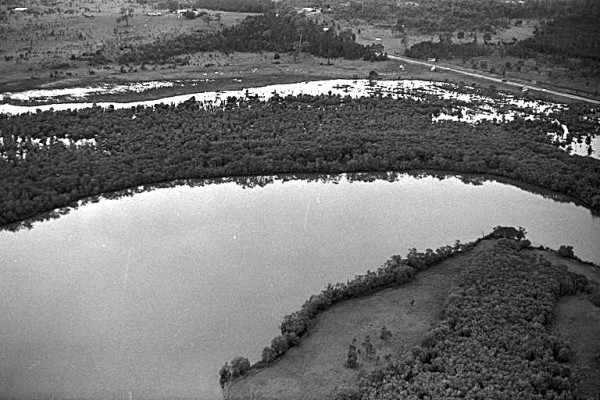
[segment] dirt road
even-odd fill
[[[508,80],[509,79],[498,78],[482,74],[472,71],[439,65],[438,63],[421,61],[406,57],[394,55],[388,55],[388,59],[404,62],[410,64],[419,65],[431,68],[435,68],[439,70],[451,72],[490,81],[499,84],[518,87],[524,89],[542,92],[548,94],[567,98],[573,100],[587,102],[593,104],[600,104],[599,100],[592,99],[585,97],[549,89],[542,88],[536,85],[530,83],[526,83]]]

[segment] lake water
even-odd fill
[[[284,315],[298,309],[307,298],[327,285],[379,267],[393,254],[405,255],[411,246],[421,250],[476,239],[498,225],[524,226],[532,243],[555,247],[570,243],[581,258],[600,263],[600,219],[581,206],[560,202],[491,180],[479,185],[466,185],[454,176],[443,180],[399,174],[396,180],[351,181],[345,176],[334,178],[335,182],[319,180],[276,180],[267,186],[247,188],[232,182],[194,187],[187,186],[159,189],[119,199],[89,203],[58,219],[34,223],[33,229],[0,233],[0,338],[0,396],[31,398],[149,399],[170,398],[219,399],[218,368],[238,354],[257,362],[262,348],[271,342]]]

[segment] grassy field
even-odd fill
[[[216,30],[223,26],[233,25],[250,14],[227,12],[209,12],[213,19],[207,23],[200,19],[190,20],[154,6],[148,6],[116,0],[97,2],[86,0],[64,1],[54,2],[52,7],[45,6],[37,0],[26,3],[33,12],[13,12],[14,7],[24,5],[16,3],[1,3],[0,10],[4,18],[0,32],[0,84],[5,85],[30,79],[45,80],[80,80],[84,77],[93,75],[108,76],[121,72],[120,67],[114,62],[90,66],[91,57],[99,51],[110,60],[115,60],[124,48],[196,30]],[[219,63],[212,60],[213,54],[194,57],[195,66]],[[123,7],[133,8],[133,16],[127,21],[117,21]],[[161,16],[151,16],[147,14],[159,12]],[[215,19],[216,14],[220,14],[220,20]],[[161,75],[173,75],[167,71]]]
[[[15,91],[27,89],[77,86],[106,82],[122,82],[173,79],[180,80],[203,79],[210,80],[200,89],[209,90],[329,78],[365,78],[373,69],[383,78],[423,79],[465,81],[464,77],[423,67],[400,65],[396,62],[380,62],[376,63],[338,59],[328,61],[305,54],[295,60],[288,54],[276,60],[273,53],[256,54],[240,53],[225,55],[219,52],[190,54],[190,64],[185,66],[165,65],[160,66],[118,65],[115,61],[128,47],[197,30],[215,30],[235,24],[251,14],[208,11],[212,18],[208,23],[201,19],[189,20],[159,8],[156,3],[141,5],[120,0],[99,1],[87,0],[36,0],[20,1],[0,2],[0,91]],[[495,56],[466,60],[451,60],[450,63],[465,68],[476,66],[478,72],[489,73],[492,67],[495,74],[511,79],[551,84],[564,91],[596,97],[600,83],[580,80],[570,71],[539,71],[507,69],[505,64],[517,65],[519,59]],[[380,40],[389,54],[403,54],[406,47],[425,40],[438,41],[437,35],[425,35],[409,32],[406,45],[391,29],[391,25],[385,21],[374,24],[359,20],[335,21],[338,29],[350,28],[355,34],[357,43],[368,45]],[[514,26],[493,36],[491,41],[521,39],[532,36],[536,21],[525,21],[522,26]],[[118,21],[123,7],[132,8],[133,16],[127,21]],[[487,82],[469,78],[468,82],[489,86]],[[28,12],[13,12],[14,7],[29,7]],[[331,16],[326,14],[316,18],[330,22]],[[148,15],[160,12],[160,16]]]

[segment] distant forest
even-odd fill
[[[205,8],[203,9],[234,12],[257,13],[265,13],[274,10],[276,3],[271,0],[195,0],[194,7],[200,9]]]
[[[432,97],[426,101],[400,100],[379,96],[355,99],[324,95],[316,96],[301,95],[297,97],[275,97],[266,103],[250,98],[230,98],[227,106],[205,110],[193,98],[182,104],[119,110],[95,107],[78,111],[46,112],[16,116],[1,115],[0,174],[0,226],[66,205],[82,198],[145,184],[190,178],[288,173],[330,173],[368,171],[398,171],[429,169],[502,176],[556,191],[577,198],[593,210],[600,211],[600,162],[592,158],[569,155],[552,144],[546,132],[556,129],[550,121],[531,121],[520,119],[504,123],[483,122],[476,125],[457,122],[432,123],[431,116],[452,108],[453,102]],[[575,108],[570,125],[573,135],[588,128]],[[95,139],[96,146],[65,146],[58,139]]]
[[[508,54],[523,58],[529,58],[541,56],[547,57],[556,64],[565,64],[574,69],[585,69],[589,71],[588,75],[598,78],[600,74],[600,3],[596,2],[585,8],[579,8],[560,16],[555,19],[547,21],[539,28],[535,36],[518,43],[509,50]]]
[[[350,19],[361,18],[369,21],[400,20],[406,29],[416,30],[422,33],[428,33],[451,32],[461,30],[469,32],[477,30],[482,31],[491,31],[510,27],[510,20],[517,19],[550,19],[570,13],[574,9],[588,9],[593,5],[593,1],[587,0],[524,1],[526,2],[491,0],[424,0],[399,2],[394,0],[355,0],[345,1],[339,0],[328,2],[336,19]]]
[[[220,51],[225,53],[237,51],[242,52],[258,52],[265,51],[285,53],[300,52],[307,52],[316,56],[330,58],[362,59],[375,61],[384,60],[388,57],[373,45],[367,46],[356,43],[354,34],[348,29],[338,32],[323,26],[295,12],[290,12],[285,15],[270,13],[248,17],[236,25],[225,28],[217,32],[196,32],[162,40],[128,49],[118,60],[120,64],[135,63],[164,63],[175,57],[198,52]]]
[[[168,0],[163,2],[158,2],[158,8],[163,9],[167,9],[172,13],[176,10],[189,8],[204,9],[219,11],[253,13],[264,13],[275,9],[276,3],[271,0],[194,0],[188,1]],[[152,0],[136,0],[137,3],[142,4],[147,4],[152,3]]]

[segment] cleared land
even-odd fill
[[[99,3],[83,0],[51,2],[36,0],[27,3],[29,11],[16,13],[13,8],[23,6],[18,1],[0,3],[0,91],[16,91],[36,88],[81,86],[106,82],[126,82],[152,80],[182,80],[207,79],[216,81],[202,89],[227,88],[333,78],[365,78],[373,69],[383,77],[391,78],[466,81],[488,86],[489,82],[474,77],[469,78],[447,71],[431,71],[429,67],[404,64],[395,61],[371,63],[360,60],[322,59],[303,54],[296,59],[287,54],[276,59],[273,53],[238,53],[226,55],[218,52],[189,54],[183,56],[190,62],[184,66],[175,63],[162,65],[119,65],[115,60],[130,47],[195,31],[214,31],[237,23],[251,14],[205,10],[211,18],[207,21],[201,18],[190,20],[169,12],[154,2],[143,5],[114,0]],[[402,54],[406,47],[392,30],[390,23],[372,23],[357,19],[350,21],[334,21],[340,29],[351,28],[358,43],[369,45],[380,39],[388,54]],[[536,21],[527,21],[522,25],[494,35],[491,41],[516,39],[520,40],[531,36]],[[548,83],[560,85],[561,91],[594,95],[594,88],[587,82],[556,80]],[[485,61],[486,65],[515,64],[517,59],[496,59],[488,57],[484,60],[474,59],[465,64],[458,60],[451,61],[462,68],[478,65]],[[519,73],[512,71],[506,74],[509,79],[526,82],[549,80],[539,73]],[[408,46],[423,40],[437,40],[436,35],[425,35],[409,32],[407,39]],[[132,15],[126,22],[120,19],[123,8],[132,10]],[[330,14],[318,14],[314,19],[332,22]],[[487,75],[489,70],[477,70]],[[454,42],[459,41],[454,32]]]
[[[426,332],[440,320],[447,296],[462,269],[479,254],[492,248],[494,241],[484,240],[470,252],[449,259],[436,266],[418,274],[413,281],[396,289],[388,289],[367,297],[343,302],[320,315],[314,327],[298,347],[293,348],[274,364],[237,380],[225,396],[230,399],[247,399],[268,400],[285,398],[292,400],[299,399],[312,400],[333,398],[334,394],[345,388],[351,388],[359,378],[385,362],[388,355],[394,356],[421,342]],[[600,309],[587,300],[587,295],[563,297],[557,304],[554,323],[550,328],[556,330],[574,345],[578,355],[570,363],[580,387],[580,393],[589,398],[600,395],[600,388],[595,379],[600,373],[600,365],[595,357],[600,356],[600,341],[596,335],[600,330]],[[582,274],[591,280],[600,281],[600,271],[596,267],[563,258],[552,252],[531,250],[554,264],[565,264],[570,271]],[[359,352],[359,369],[349,369],[344,366],[349,346],[354,343]],[[392,337],[384,341],[380,337],[384,326],[392,332]],[[375,350],[367,351],[369,340]]]

